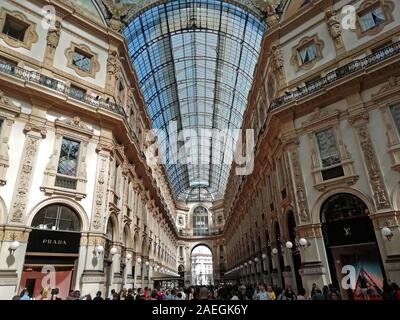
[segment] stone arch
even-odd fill
[[[330,190],[324,193],[318,197],[315,203],[311,212],[311,218],[313,224],[317,224],[321,223],[320,215],[322,207],[326,200],[332,196],[336,194],[343,193],[347,193],[355,196],[365,203],[370,213],[374,213],[375,209],[373,202],[369,197],[360,191],[355,189],[343,187],[342,188],[338,188]]]
[[[212,272],[213,280],[215,280],[216,275],[215,273],[218,268],[218,261],[216,254],[217,254],[216,250],[213,250],[212,242],[208,243],[208,241],[200,241],[195,243],[190,246],[189,254],[189,258],[187,268],[186,270],[190,270],[190,272],[191,276],[193,271],[192,260],[192,255],[194,250],[199,247],[203,246],[207,248],[210,250],[212,259]]]
[[[8,211],[4,201],[2,197],[0,195],[0,225],[6,223],[6,220],[8,215]]]
[[[141,251],[141,242],[140,235],[139,231],[135,231],[134,233],[133,242],[133,247],[135,251],[135,253],[141,253],[139,254],[143,253]]]
[[[299,223],[298,218],[296,214],[296,212],[292,206],[288,206],[285,210],[283,216],[281,220],[282,223],[281,228],[281,235],[282,235],[286,238],[288,238],[290,233],[290,230],[288,229],[289,221],[289,214],[292,213],[294,217],[296,225],[296,227]]]
[[[194,210],[199,207],[203,207],[207,210],[208,214],[208,223],[209,229],[213,224],[212,217],[211,206],[205,203],[195,203],[190,209],[187,216],[187,222],[186,227],[190,229],[194,228],[193,227],[193,218]]]
[[[120,237],[120,233],[119,222],[117,216],[113,213],[111,214],[110,214],[105,225],[104,233],[106,234],[107,232],[107,228],[109,221],[111,221],[113,225],[113,242],[119,242],[121,238]]]
[[[31,226],[33,219],[38,212],[43,208],[49,205],[56,204],[63,204],[73,209],[80,219],[81,221],[81,232],[85,231],[89,231],[89,219],[83,207],[77,202],[66,197],[53,197],[44,200],[40,202],[32,208],[26,218],[25,222],[26,226]]]
[[[130,249],[134,248],[134,243],[133,243],[131,230],[128,224],[125,224],[123,228],[122,233],[123,239],[122,237],[123,246],[126,246],[126,248]]]
[[[400,209],[400,183],[398,183],[393,189],[391,195],[392,204],[393,208],[395,211],[399,211]]]

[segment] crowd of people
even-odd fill
[[[246,285],[237,286],[233,285],[207,286],[194,286],[184,289],[183,287],[175,288],[165,288],[151,289],[147,287],[135,289],[123,289],[118,292],[112,289],[109,295],[104,297],[100,290],[93,297],[91,294],[81,295],[80,290],[71,290],[65,300],[341,300],[342,298],[339,290],[331,284],[321,289],[314,283],[308,295],[303,288],[299,289],[297,294],[289,287],[284,290],[275,286],[267,286],[263,284],[256,285],[258,286]],[[400,300],[400,287],[395,283],[390,284],[385,283],[383,287],[382,296],[382,300]],[[51,295],[45,294],[42,289],[41,300],[62,300],[57,289],[52,289]],[[13,300],[32,300],[27,289],[23,289],[20,295],[16,295]],[[347,293],[346,299],[353,299],[351,288]]]

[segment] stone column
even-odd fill
[[[123,277],[123,287],[128,288],[126,289],[133,288],[134,284],[134,276],[132,272],[132,268],[135,263],[134,260],[134,253],[133,249],[130,249],[130,248],[125,250],[124,259],[126,260],[125,265],[125,267]],[[131,259],[127,259],[127,255],[131,254]]]
[[[101,291],[104,298],[105,298],[105,285],[104,262],[104,251],[101,253],[97,252],[96,247],[101,247],[105,248],[106,242],[105,234],[100,233],[96,233],[90,232],[86,234],[82,234],[81,243],[80,253],[80,257],[85,257],[81,255],[84,251],[86,253],[86,259],[83,259],[84,263],[82,274],[80,278],[80,285],[82,296],[89,293],[93,295],[98,291]],[[80,269],[83,267],[78,267],[78,271],[80,274]],[[78,264],[81,265],[81,262]]]
[[[373,221],[375,232],[383,263],[388,282],[393,282],[400,283],[400,212],[389,212],[384,214],[376,214],[371,217]],[[392,233],[389,237],[384,237],[382,234],[382,228],[389,228]]]
[[[322,288],[325,285],[331,284],[331,278],[329,270],[329,266],[323,237],[322,236],[321,224],[311,224],[307,225],[297,226],[296,231],[299,238],[305,238],[310,244],[305,248],[300,249],[302,267],[299,271],[302,278],[302,282],[305,290],[309,295],[313,283],[316,283],[318,287]]]
[[[14,226],[4,226],[0,228],[0,300],[9,300],[16,294],[20,293],[20,282],[25,256],[30,229],[24,227]],[[13,241],[18,241],[20,245],[14,252],[10,251],[10,246]]]
[[[110,255],[111,260],[112,262],[111,266],[112,270],[111,269],[112,275],[112,279],[110,289],[115,289],[118,293],[122,287],[122,283],[121,264],[121,253],[122,247],[121,243],[113,243],[113,248],[114,246],[117,250],[117,251],[114,255]]]

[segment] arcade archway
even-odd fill
[[[194,248],[191,253],[191,273],[192,285],[202,286],[203,285],[214,285],[213,268],[213,259],[211,249],[204,245],[199,245]]]

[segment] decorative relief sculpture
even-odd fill
[[[113,31],[120,32],[123,26],[123,23],[121,19],[127,14],[129,10],[133,8],[136,5],[132,4],[127,4],[119,5],[115,4],[112,0],[103,0],[103,2],[106,7],[111,14],[111,18],[109,20],[109,26]]]
[[[117,51],[115,50],[109,50],[109,53],[107,61],[107,73],[110,80],[113,80],[117,81],[120,77],[120,69],[121,67],[120,58]]]
[[[48,33],[46,39],[47,43],[47,47],[48,47],[52,49],[56,49],[59,43],[61,32],[61,22],[59,21],[55,21],[54,27],[50,28],[49,27]]]
[[[333,40],[336,49],[341,49],[344,47],[341,24],[334,11],[329,9],[326,13],[326,21],[328,28],[329,33]]]
[[[92,225],[95,230],[100,230],[103,226],[103,213],[106,212],[105,207],[105,199],[107,187],[106,180],[107,175],[108,177],[107,169],[109,166],[109,161],[110,161],[109,157],[105,155],[99,154],[99,169],[96,183],[95,194],[95,200],[93,220]]]
[[[384,182],[382,177],[377,159],[373,148],[373,144],[370,137],[368,130],[367,124],[365,123],[356,128],[359,138],[362,151],[363,151],[364,159],[367,169],[370,182],[372,186],[376,206],[378,210],[383,209],[387,209],[391,208],[387,193],[384,186]]]
[[[15,187],[13,199],[10,212],[10,221],[14,223],[19,223],[23,222],[26,209],[26,205],[28,198],[29,189],[32,181],[33,173],[33,169],[35,165],[38,147],[40,139],[39,137],[28,134],[26,137],[22,159],[19,170],[17,179],[17,183]]]
[[[10,103],[9,99],[0,88],[0,103],[6,105],[10,105]]]

